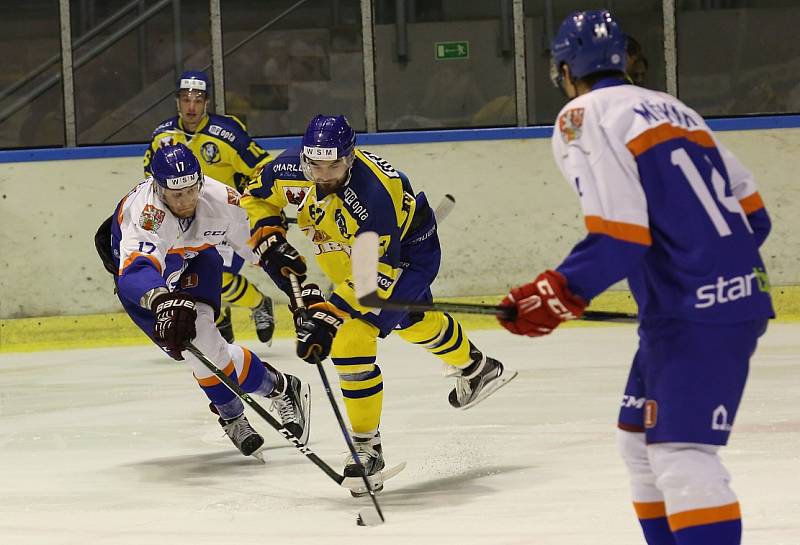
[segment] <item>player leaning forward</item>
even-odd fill
[[[606,11],[575,12],[564,21],[552,45],[554,81],[571,100],[560,112],[552,141],[555,160],[580,199],[588,234],[555,270],[544,271],[531,283],[513,289],[503,303],[517,307],[517,320],[501,322],[514,333],[535,336],[545,335],[564,320],[579,317],[590,299],[626,277],[639,308],[639,347],[632,364],[618,420],[618,444],[631,478],[633,501],[647,542],[652,545],[739,545],[742,527],[738,499],[729,485],[730,477],[716,452],[727,443],[745,385],[751,355],[773,312],[765,270],[758,250],[770,231],[770,221],[750,173],[719,143],[701,116],[672,96],[627,84],[625,77],[625,37],[612,15]]]
[[[243,403],[191,353],[181,351],[189,340],[247,392],[271,398],[288,430],[304,443],[309,435],[310,388],[294,376],[282,373],[245,348],[225,341],[215,326],[215,316],[220,313],[223,261],[215,246],[225,241],[240,255],[251,261],[257,261],[247,243],[249,232],[246,211],[239,206],[239,194],[234,189],[203,175],[196,157],[182,144],[156,149],[151,162],[152,175],[133,188],[118,205],[110,223],[110,251],[103,256],[103,248],[99,249],[107,267],[115,273],[119,299],[132,320],[171,357],[188,363],[225,432],[244,455],[254,454],[263,444],[263,438],[251,428],[244,414]]]
[[[441,254],[434,215],[423,193],[415,195],[407,177],[381,158],[355,147],[356,134],[343,116],[334,117],[319,115],[311,121],[302,140],[302,150],[290,149],[280,155],[249,185],[241,202],[251,216],[252,243],[274,281],[288,293],[291,289],[281,270],[292,270],[302,277],[306,270],[304,261],[286,241],[282,209],[296,204],[298,225],[315,246],[317,263],[336,287],[326,303],[317,288],[310,283],[304,290],[305,303],[313,311],[305,315],[298,313],[298,356],[312,363],[314,349],[323,360],[329,353],[337,370],[356,449],[376,489],[382,489],[380,472],[384,466],[379,426],[382,409],[383,383],[377,355],[377,341],[395,330],[405,340],[425,348],[452,368],[452,375],[457,377],[456,387],[450,394],[449,403],[458,408],[471,407],[517,374],[503,371],[503,364],[482,354],[469,340],[458,321],[443,312],[410,313],[382,310],[379,314],[359,305],[354,294],[350,256],[351,245],[358,233],[372,231],[380,236],[379,294],[405,301],[431,301],[430,286],[438,272]],[[358,468],[350,457],[343,472],[348,477],[358,477]]]

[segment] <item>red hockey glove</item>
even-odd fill
[[[508,295],[502,301],[501,305],[516,308],[516,316],[508,320],[497,318],[501,325],[513,333],[535,337],[547,335],[563,321],[580,318],[587,304],[584,300],[569,291],[565,277],[559,272],[548,270],[538,275],[533,282],[512,289]]]

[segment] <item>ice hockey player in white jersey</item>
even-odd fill
[[[133,321],[172,358],[186,361],[209,400],[211,410],[219,416],[219,423],[243,455],[253,455],[263,446],[263,439],[250,425],[245,416],[243,402],[191,353],[182,351],[189,340],[245,391],[271,398],[286,428],[305,444],[309,433],[310,389],[297,378],[279,371],[242,346],[227,343],[215,326],[215,317],[220,312],[222,264],[216,245],[225,241],[240,255],[251,261],[257,261],[248,244],[249,225],[246,211],[239,206],[239,193],[234,189],[203,175],[198,160],[186,146],[179,144],[156,149],[151,162],[152,176],[141,182],[126,195],[98,233],[96,244],[106,266],[115,276],[119,299]]]
[[[593,297],[626,278],[639,308],[639,347],[632,364],[618,420],[618,445],[630,475],[634,506],[648,545],[739,545],[742,529],[739,502],[729,483],[730,477],[716,452],[727,443],[745,385],[751,355],[773,312],[767,276],[758,250],[770,231],[770,221],[751,174],[720,144],[701,116],[673,96],[631,85],[625,78],[625,36],[612,14],[601,10],[571,13],[562,24],[552,44],[552,78],[571,100],[558,115],[552,138],[554,159],[580,200],[588,233],[556,269],[542,272],[532,282],[512,289],[502,304],[516,308],[516,318],[500,322],[513,333],[537,337],[549,333],[563,321],[578,318]]]

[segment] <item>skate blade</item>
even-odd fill
[[[257,460],[262,464],[266,464],[266,460],[265,460],[263,452],[265,448],[264,444],[261,447],[249,455],[251,457]]]
[[[476,405],[510,382],[518,375],[518,371],[514,370],[504,369],[503,374],[496,380],[487,385],[476,398],[469,403],[459,408],[459,410],[466,410]]]
[[[406,468],[406,461],[399,464],[383,470],[375,475],[367,477],[374,491],[379,492],[382,490],[384,482],[394,477]],[[342,482],[341,486],[350,490],[354,497],[358,497],[369,494],[361,477],[345,477]],[[381,488],[379,490],[375,490],[376,484],[380,484]]]

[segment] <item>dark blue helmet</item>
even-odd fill
[[[160,188],[175,190],[182,189],[195,185],[203,180],[200,164],[192,151],[180,142],[176,145],[161,147],[154,154],[150,166],[153,177]]]
[[[306,158],[314,160],[334,160],[347,157],[353,153],[356,141],[356,134],[343,115],[334,116],[316,115],[309,124],[302,139],[303,154]]]
[[[205,92],[207,97],[211,90],[211,85],[208,77],[203,71],[185,71],[180,76],[177,83],[177,93],[185,91]]]
[[[582,78],[596,72],[609,71],[625,72],[626,63],[626,35],[619,26],[614,16],[607,10],[593,10],[589,11],[576,11],[566,17],[553,40],[551,48],[551,60],[555,73],[551,74],[555,84],[559,87],[562,75],[560,67],[564,63],[568,65],[573,78]]]

